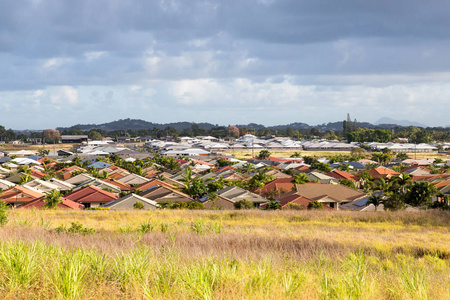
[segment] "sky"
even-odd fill
[[[102,123],[120,119],[133,118],[159,123],[186,121],[226,125],[255,123],[273,125],[302,122],[312,125],[347,119],[347,113],[359,121],[375,122],[382,117],[411,120],[431,126],[450,126],[447,107],[450,101],[450,1],[396,0],[359,1],[313,0],[159,0],[66,0],[0,0],[0,126],[16,129],[42,129],[83,124]]]

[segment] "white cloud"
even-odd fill
[[[42,66],[47,69],[56,68],[58,68],[64,65],[74,62],[74,59],[70,58],[52,58],[44,61]]]
[[[70,86],[63,86],[59,87],[53,87],[48,89],[45,94],[46,97],[49,97],[51,104],[52,104],[58,109],[68,104],[70,106],[75,106],[79,103],[79,99],[78,97],[79,93],[78,90]]]
[[[103,51],[94,51],[92,52],[87,52],[84,54],[85,58],[89,61],[92,61],[97,59],[105,55],[106,55],[107,52]]]

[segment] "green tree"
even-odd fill
[[[377,211],[378,206],[384,202],[382,196],[376,195],[371,195],[368,200],[367,203],[368,204],[373,204],[375,208],[375,211]]]
[[[430,206],[432,202],[432,197],[438,194],[438,190],[435,186],[424,181],[420,182],[416,182],[410,186],[409,190],[406,194],[405,202],[410,205],[423,207],[426,206]]]
[[[353,189],[356,189],[356,186],[354,182],[350,179],[339,179],[339,184],[349,187]]]
[[[58,203],[62,203],[61,195],[59,191],[54,189],[55,190],[53,190],[45,196],[44,201],[44,208],[49,209],[56,209]]]
[[[271,154],[270,151],[266,150],[261,150],[263,151],[260,151],[257,157],[257,158],[262,160],[267,159],[269,158]]]
[[[293,180],[292,178],[291,183],[296,184],[304,184],[312,181],[307,177],[307,175],[303,173],[298,173],[300,174],[293,175]]]

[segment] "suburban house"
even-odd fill
[[[127,175],[119,178],[116,180],[129,185],[139,185],[141,184],[149,181],[149,179],[135,174],[129,174]]]
[[[75,202],[67,199],[65,198],[60,198],[61,202],[57,203],[56,206],[57,209],[61,209],[65,210],[67,209],[80,210],[84,209],[84,205]],[[41,197],[39,198],[31,201],[27,203],[25,203],[19,206],[18,209],[44,209],[45,201],[45,197]]]
[[[129,194],[123,197],[113,201],[105,204],[104,207],[108,207],[112,210],[131,209],[134,209],[134,206],[138,201],[143,204],[143,209],[148,210],[158,209],[158,203],[154,201],[140,196],[132,193]]]
[[[71,200],[75,202],[83,204],[85,208],[102,206],[103,205],[119,198],[119,196],[113,193],[108,192],[101,189],[97,187],[91,186],[87,186],[64,196],[66,199]]]
[[[105,182],[109,184],[113,185],[117,187],[122,191],[129,191],[131,190],[131,186],[129,184],[121,182],[121,181],[115,179],[109,178],[106,179],[102,181]]]
[[[89,175],[85,173],[82,173],[75,176],[68,178],[70,179],[65,180],[65,182],[78,186],[78,185],[87,181],[89,181],[95,179],[95,178],[90,175]]]
[[[199,199],[203,204],[205,208],[205,209],[220,210],[233,210],[235,209],[234,204],[236,202],[228,198],[218,195],[217,194],[217,199],[212,200],[209,196],[207,196],[203,199]]]
[[[355,175],[348,173],[344,171],[341,171],[336,169],[324,174],[328,176],[333,177],[339,180],[342,179],[347,179],[351,180],[355,182],[357,179],[357,177]]]
[[[44,194],[38,191],[20,186],[16,186],[8,190],[4,191],[2,195],[0,195],[0,200],[4,202],[13,207],[16,207],[21,204],[30,202],[31,201],[44,196]]]
[[[292,177],[290,178],[279,178],[267,183],[262,189],[258,190],[255,191],[255,193],[266,195],[273,193],[283,194],[288,192],[292,190],[295,186],[292,182],[293,178]]]
[[[315,171],[311,171],[311,172],[306,173],[306,175],[311,181],[321,183],[332,184],[336,184],[339,182],[338,179],[335,178],[324,174],[320,172]]]
[[[79,143],[88,142],[88,136],[86,135],[62,135],[61,138],[61,142],[64,143]]]
[[[245,199],[250,201],[254,203],[255,207],[259,207],[261,204],[269,202],[270,201],[261,196],[239,187],[234,186],[230,186],[222,189],[214,193],[216,194],[216,195],[227,198],[235,202]]]
[[[173,202],[193,202],[194,199],[187,195],[177,190],[164,186],[153,186],[139,194],[139,196],[152,200],[159,203],[164,202],[172,203]]]
[[[384,167],[378,167],[376,168],[361,172],[360,174],[363,173],[367,173],[371,175],[373,179],[386,178],[390,178],[393,176],[399,176],[400,174],[400,173],[388,168]]]
[[[367,194],[363,193],[351,188],[338,184],[333,185],[331,184],[297,184],[294,191],[299,194],[314,201],[317,201],[329,206],[330,207],[335,209],[339,209],[339,204],[343,203],[352,202],[367,197]],[[280,196],[281,199],[284,195]]]
[[[117,193],[117,194],[121,192],[121,188],[120,188],[116,185],[106,182],[96,178],[82,182],[73,190],[78,190],[86,186],[92,186],[97,187],[101,189],[105,189],[112,192],[113,193]]]
[[[11,182],[6,180],[0,179],[0,191],[8,190],[9,189],[15,186],[17,185]],[[1,194],[0,196],[1,198]]]

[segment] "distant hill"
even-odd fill
[[[156,123],[138,119],[132,119],[128,118],[100,124],[78,124],[71,127],[77,127],[83,131],[88,131],[92,129],[101,129],[106,131],[121,130],[136,130],[157,128],[162,130],[169,126],[174,127],[179,131],[189,128],[196,124],[201,129],[208,130],[221,125],[203,122],[203,123],[188,122]],[[294,130],[309,130],[313,128],[319,129],[323,132],[330,130],[337,131],[342,131],[343,127],[343,121],[337,121],[315,125],[311,125],[301,122],[297,122],[284,125],[265,126],[261,124],[252,123],[235,125],[239,128],[245,128],[258,130],[267,128],[273,130],[286,130],[289,126]],[[387,118],[381,118],[375,125],[367,122],[357,122],[357,126],[361,128],[379,128],[388,129],[405,126],[413,126],[426,127],[426,125],[407,121],[398,121]],[[61,131],[70,129],[70,127],[59,127],[56,129]],[[401,125],[403,124],[413,124],[411,125]]]
[[[190,128],[194,124],[198,125],[202,129],[208,130],[216,126],[216,125],[208,123],[179,122],[162,124],[150,122],[138,119],[127,119],[119,119],[119,120],[101,124],[79,124],[72,126],[78,128],[83,131],[87,131],[93,129],[101,129],[106,131],[121,130],[137,130],[146,129],[157,128],[162,130],[169,126],[175,127],[177,130],[181,131],[186,128]],[[57,130],[66,130],[70,129],[70,127],[58,127]]]
[[[420,127],[425,128],[429,126],[423,124],[407,120],[397,120],[387,117],[383,117],[381,118],[374,123],[377,125],[385,125],[383,126],[390,125],[396,125],[405,127],[412,126]]]

